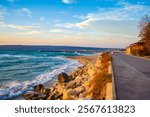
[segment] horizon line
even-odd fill
[[[126,49],[122,47],[122,48],[108,47],[99,47],[85,46],[78,46],[72,45],[74,46],[68,45],[47,45],[43,44],[41,45],[37,44],[39,45],[34,44],[36,45],[32,44],[34,45],[30,44],[10,44],[6,45],[4,44],[0,44],[0,46],[56,46],[61,47],[59,46],[70,47],[75,47],[88,48],[104,48],[113,49],[111,48],[120,49]]]

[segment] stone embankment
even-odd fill
[[[111,72],[109,68],[110,66],[110,57],[109,53],[104,53],[94,58],[96,59],[88,59],[88,61],[86,60],[85,64],[77,69],[77,70],[72,72],[71,75],[67,75],[66,73],[62,73],[58,75],[57,80],[57,82],[53,84],[54,85],[49,88],[45,88],[43,84],[39,84],[35,86],[34,87],[34,91],[30,93],[23,94],[23,97],[28,100],[80,100],[98,100],[111,99],[112,88],[110,88],[111,86]],[[77,57],[79,61],[79,58],[82,59],[82,57]],[[111,94],[106,94],[106,93],[110,93]],[[87,57],[83,57],[84,59]]]

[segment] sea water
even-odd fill
[[[42,83],[42,84],[52,80],[54,78],[60,73],[62,72],[71,71],[77,68],[77,67],[81,65],[75,60],[71,60],[66,58],[66,56],[71,56],[88,55],[87,53],[69,52],[53,52],[47,51],[49,52],[44,51],[28,50],[0,50],[0,99],[12,99],[28,91],[32,90],[35,85],[38,84]]]

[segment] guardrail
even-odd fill
[[[114,77],[116,76],[114,76],[113,67],[112,58],[113,60],[112,55],[111,53],[111,63],[112,75],[112,88],[113,96],[113,100],[117,100],[116,90],[115,81]]]

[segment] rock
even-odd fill
[[[99,57],[96,61],[95,66],[98,68],[96,69],[100,69],[101,65],[101,58]]]
[[[59,74],[58,77],[58,82],[59,84],[68,82],[69,80],[69,76],[65,73],[63,72]]]
[[[91,95],[93,94],[89,94],[84,97],[86,98],[90,98],[90,100],[92,96]]]
[[[48,94],[51,93],[51,89],[48,89],[46,88],[41,84],[34,86],[34,91],[40,93]]]
[[[55,96],[57,92],[55,90],[54,92],[50,94],[47,98],[47,100],[55,100],[54,97]]]
[[[90,75],[88,76],[92,76],[95,72],[96,68],[92,63],[88,68],[87,73]]]
[[[85,82],[84,82],[83,86],[84,86],[87,91],[90,87],[91,85],[91,82],[87,81]]]
[[[64,86],[60,84],[58,84],[56,88],[57,91],[61,96],[63,93]]]
[[[42,92],[46,89],[45,88],[43,84],[39,84],[34,86],[34,91],[37,92]]]
[[[74,89],[70,89],[68,90],[68,94],[69,96],[73,95],[77,95],[77,91]]]
[[[77,78],[76,76],[75,83],[76,81],[76,86],[77,86],[81,85],[82,81],[82,79],[79,75]]]
[[[72,88],[72,89],[76,87],[76,83],[74,79],[73,81],[71,81],[67,84],[66,88],[68,89]]]
[[[61,99],[66,100],[75,100],[79,98],[78,93],[75,89],[70,89],[68,90],[64,89],[63,92],[63,98]]]
[[[73,80],[77,77],[78,73],[77,75],[77,72],[72,72],[70,76],[70,79]]]
[[[82,78],[82,83],[83,85],[85,81],[86,82],[88,79],[89,78],[85,75],[83,75]]]
[[[39,95],[35,93],[30,93],[32,94],[23,94],[23,97],[28,100],[34,100],[38,99],[38,97]]]
[[[24,94],[22,95],[25,99],[29,99],[30,97],[30,95],[28,94]]]
[[[55,85],[57,86],[53,86],[50,88],[50,92],[48,96],[47,95],[47,100],[57,100],[58,98],[62,98],[63,92],[63,85],[59,84]]]
[[[82,100],[93,100],[90,98],[85,98]]]
[[[63,98],[61,99],[66,100],[71,100],[78,99],[78,97],[77,93],[75,89],[70,89],[68,90],[64,89],[63,92]]]
[[[85,73],[85,67],[84,66],[82,67],[78,67],[77,72],[78,75],[76,76],[81,75]]]
[[[48,96],[45,94],[40,94],[39,97],[40,100],[46,100]]]
[[[79,99],[83,99],[84,98],[84,94],[80,93],[79,95]]]
[[[82,93],[86,90],[85,89],[83,86],[79,86],[81,87],[78,87],[75,89],[77,93],[78,94]]]
[[[51,90],[49,89],[45,89],[44,88],[43,93],[48,94],[52,93],[51,92]]]
[[[82,78],[79,76],[77,76],[74,80],[69,82],[66,87],[68,89],[72,88],[73,89],[81,85],[82,81]]]
[[[54,92],[55,88],[56,90],[55,86],[51,86],[50,88],[50,92]]]
[[[63,92],[63,98],[61,99],[66,100],[71,100],[71,98],[68,94],[68,90],[64,89]]]
[[[47,99],[50,100],[55,100],[62,99],[63,93],[64,87],[65,89],[64,85],[60,84],[55,85],[57,86],[53,86],[49,89],[52,90],[49,92],[51,92],[48,97]]]
[[[50,94],[47,98],[47,100],[55,100],[62,99],[63,94],[59,94],[59,92],[55,90],[54,92]]]

